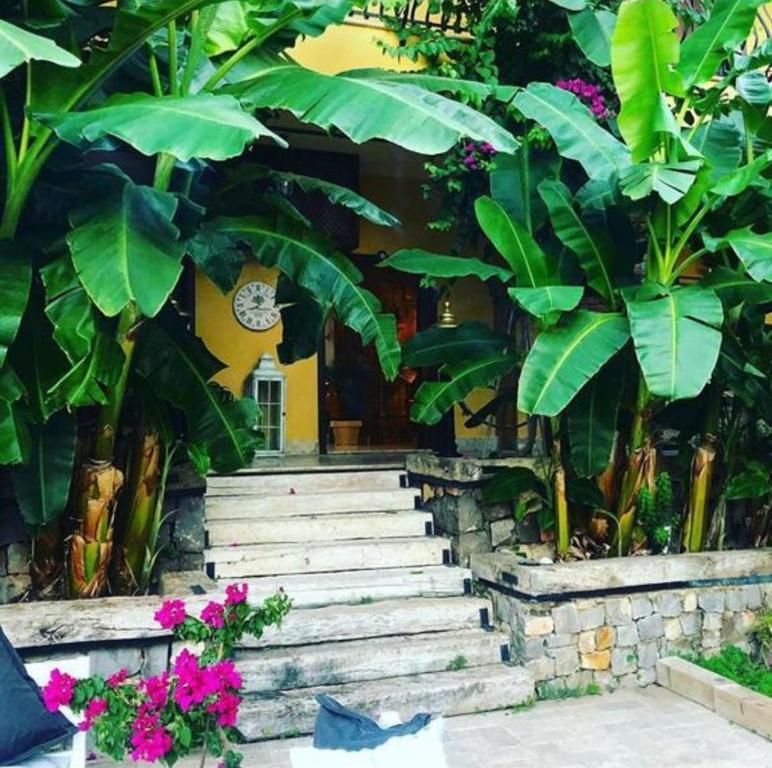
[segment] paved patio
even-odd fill
[[[450,768],[641,768],[742,768],[772,766],[772,743],[729,723],[715,714],[664,689],[653,686],[642,690],[622,690],[610,695],[561,701],[541,702],[531,709],[517,712],[501,712],[452,718],[447,721],[447,751]],[[244,765],[265,768],[290,768],[289,751],[293,746],[309,744],[309,738],[260,743],[246,749]]]

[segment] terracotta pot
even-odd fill
[[[359,445],[359,436],[361,428],[364,423],[360,420],[333,420],[329,422],[333,433],[334,443],[337,448],[350,447],[354,447]]]

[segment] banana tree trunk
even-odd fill
[[[566,486],[566,473],[562,458],[562,448],[560,438],[560,425],[558,419],[551,419],[550,424],[550,430],[552,434],[552,440],[553,472],[552,476],[555,519],[555,532],[556,552],[559,557],[567,554],[570,547],[571,525]]]
[[[710,495],[717,454],[715,446],[716,440],[710,435],[706,435],[697,449],[692,460],[690,479],[690,488],[684,534],[684,546],[688,552],[701,552],[704,546],[708,520]]]
[[[639,493],[644,486],[654,495],[656,491],[656,474],[657,452],[648,438],[643,446],[633,451],[629,459],[622,481],[617,512],[619,545],[618,549],[622,555],[629,553],[635,524]]]
[[[117,335],[124,354],[123,367],[117,381],[109,393],[109,403],[100,409],[94,455],[76,470],[79,478],[75,503],[77,527],[70,541],[69,556],[69,589],[71,597],[96,597],[104,594],[108,588],[110,564],[112,558],[115,514],[120,491],[124,483],[124,475],[114,464],[115,444],[136,340],[133,329],[140,316],[131,304],[120,316]]]
[[[153,431],[147,431],[140,435],[128,490],[131,499],[124,528],[115,555],[113,589],[117,594],[130,595],[144,591],[144,577],[146,560],[149,556],[149,542],[158,504],[160,484],[162,447],[159,435]]]

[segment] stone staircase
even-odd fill
[[[524,669],[510,665],[508,637],[490,627],[490,602],[471,595],[471,572],[450,565],[449,542],[433,535],[431,515],[421,511],[416,491],[408,488],[403,470],[381,470],[262,473],[209,478],[206,503],[207,573],[221,589],[230,582],[247,582],[255,600],[270,594],[282,586],[295,604],[280,630],[237,650],[237,657],[247,689],[239,729],[248,741],[311,732],[318,707],[313,697],[323,691],[357,709],[373,714],[392,709],[407,717],[420,710],[451,715],[506,708],[523,702],[533,695],[533,680]]]

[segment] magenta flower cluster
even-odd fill
[[[43,699],[46,707],[50,712],[55,712],[71,703],[77,682],[76,678],[57,669],[53,669],[49,682],[42,691]]]
[[[584,103],[589,107],[594,116],[601,120],[609,119],[613,114],[608,108],[600,85],[590,83],[580,78],[573,78],[571,79],[561,79],[556,82],[557,87],[575,94]]]
[[[473,171],[483,169],[487,160],[491,159],[497,152],[495,148],[488,142],[477,143],[473,142],[467,142],[463,148],[463,157],[462,162],[465,167]]]

